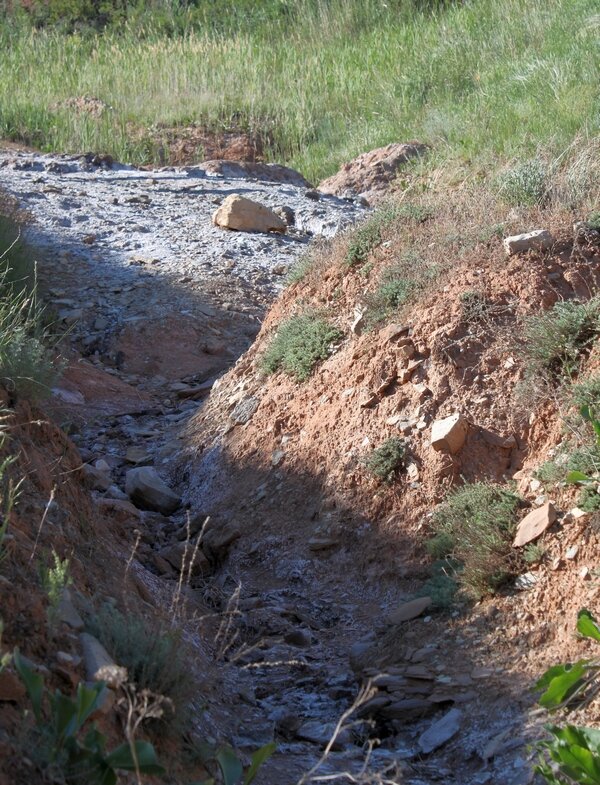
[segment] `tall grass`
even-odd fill
[[[419,138],[452,155],[467,157],[534,157],[542,147],[553,153],[566,147],[576,134],[594,135],[600,122],[600,61],[596,56],[600,27],[597,0],[485,0],[457,3],[384,2],[373,0],[297,0],[293,13],[233,20],[226,31],[198,26],[171,36],[152,28],[151,15],[99,36],[81,33],[70,35],[51,29],[35,31],[0,23],[0,136],[21,140],[45,149],[78,152],[93,148],[139,164],[159,159],[157,135],[150,130],[154,124],[185,124],[197,122],[214,128],[236,126],[262,132],[270,139],[269,157],[287,162],[315,180],[334,171],[341,162],[367,149],[393,141]],[[108,107],[99,119],[60,106],[63,101],[76,96],[94,96]]]
[[[37,301],[31,250],[21,241],[18,227],[11,219],[0,217],[0,384],[9,394],[10,398],[24,398],[35,400],[45,397],[49,392],[60,370],[60,364],[55,362],[48,344],[49,335],[42,322],[42,313]]]

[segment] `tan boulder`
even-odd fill
[[[519,523],[513,545],[515,547],[520,547],[538,538],[556,519],[556,510],[552,504],[548,502],[541,507],[533,510]]]
[[[437,451],[449,452],[453,454],[457,453],[462,447],[465,441],[468,430],[468,422],[460,413],[457,413],[440,420],[435,421],[432,426],[431,439],[431,445]]]
[[[213,215],[212,220],[213,224],[220,227],[238,231],[255,232],[267,232],[271,231],[284,233],[286,229],[286,224],[282,218],[266,206],[236,194],[232,194],[226,198]]]

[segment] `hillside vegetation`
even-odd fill
[[[60,153],[95,150],[138,164],[170,160],[160,129],[197,124],[211,129],[246,129],[262,138],[268,158],[293,165],[315,181],[360,152],[394,141],[415,138],[433,145],[439,158],[463,157],[487,168],[494,158],[525,158],[540,153],[556,158],[576,137],[593,135],[598,126],[600,68],[597,53],[600,18],[595,0],[482,0],[478,2],[428,3],[411,0],[309,0],[250,3],[133,4],[66,2],[32,4],[32,13],[4,12],[0,30],[0,136]]]

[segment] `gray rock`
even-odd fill
[[[59,620],[65,623],[74,630],[82,630],[84,627],[84,623],[80,615],[74,606],[71,595],[68,589],[64,589],[58,606],[58,616]]]
[[[234,423],[240,425],[246,424],[252,417],[258,408],[259,402],[257,398],[251,397],[238,402],[230,416]]]
[[[419,737],[418,742],[419,747],[424,754],[428,754],[446,743],[456,735],[460,729],[463,715],[463,712],[457,709],[451,709],[440,719],[434,723]]]
[[[116,688],[122,683],[127,681],[128,676],[127,669],[117,665],[99,641],[93,636],[87,633],[81,633],[80,636],[86,673],[87,678],[91,681],[103,681],[110,687]]]
[[[181,498],[171,490],[158,475],[153,467],[140,467],[127,470],[125,490],[131,500],[138,508],[160,512],[167,515],[171,514],[181,506]]]

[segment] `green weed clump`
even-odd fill
[[[516,526],[515,516],[520,501],[517,496],[495,485],[480,482],[467,484],[450,495],[446,501],[436,509],[432,519],[433,536],[426,547],[434,559],[449,558],[456,560],[462,566],[456,575],[457,582],[471,595],[478,598],[499,588],[514,572],[514,556],[511,544]]]
[[[281,370],[293,376],[299,381],[306,381],[319,361],[327,358],[331,352],[331,344],[342,337],[341,331],[325,319],[312,312],[308,312],[291,318],[280,326],[261,359],[262,370],[269,375]]]
[[[499,179],[499,190],[501,195],[509,204],[517,206],[525,206],[542,205],[548,200],[550,187],[549,182],[549,174],[546,164],[539,159],[532,159],[518,164],[503,174]]]
[[[364,460],[364,464],[368,471],[376,477],[384,482],[391,482],[399,469],[403,467],[406,454],[406,444],[404,440],[397,437],[391,437],[384,442],[381,446],[373,450],[370,456]]]
[[[554,378],[572,376],[579,366],[582,354],[590,348],[600,331],[600,297],[595,297],[584,303],[574,301],[560,301],[544,313],[529,318],[525,325],[525,350],[533,369]]]
[[[346,265],[352,267],[365,263],[375,248],[383,242],[385,230],[390,226],[399,214],[399,209],[393,206],[387,206],[380,209],[367,219],[363,224],[351,231],[348,247],[344,260]]]
[[[366,297],[367,309],[366,319],[368,324],[372,326],[382,322],[389,318],[400,308],[408,303],[431,282],[439,275],[440,269],[438,265],[429,263],[423,259],[415,251],[406,251],[396,263],[384,270],[379,282],[377,289]]]
[[[189,701],[194,689],[194,682],[184,647],[178,634],[162,629],[158,623],[153,623],[142,617],[130,614],[123,614],[111,605],[105,605],[88,622],[88,630],[96,636],[119,665],[127,668],[129,679],[138,689],[148,689],[154,694],[163,696],[171,701],[177,726],[184,729],[189,719]],[[173,721],[172,715],[168,720]]]
[[[12,220],[0,217],[0,382],[13,398],[23,397],[33,401],[48,395],[60,372],[60,365],[55,363],[49,348],[50,339],[47,329],[43,327],[41,310],[37,303],[31,253],[20,239],[18,227]]]

